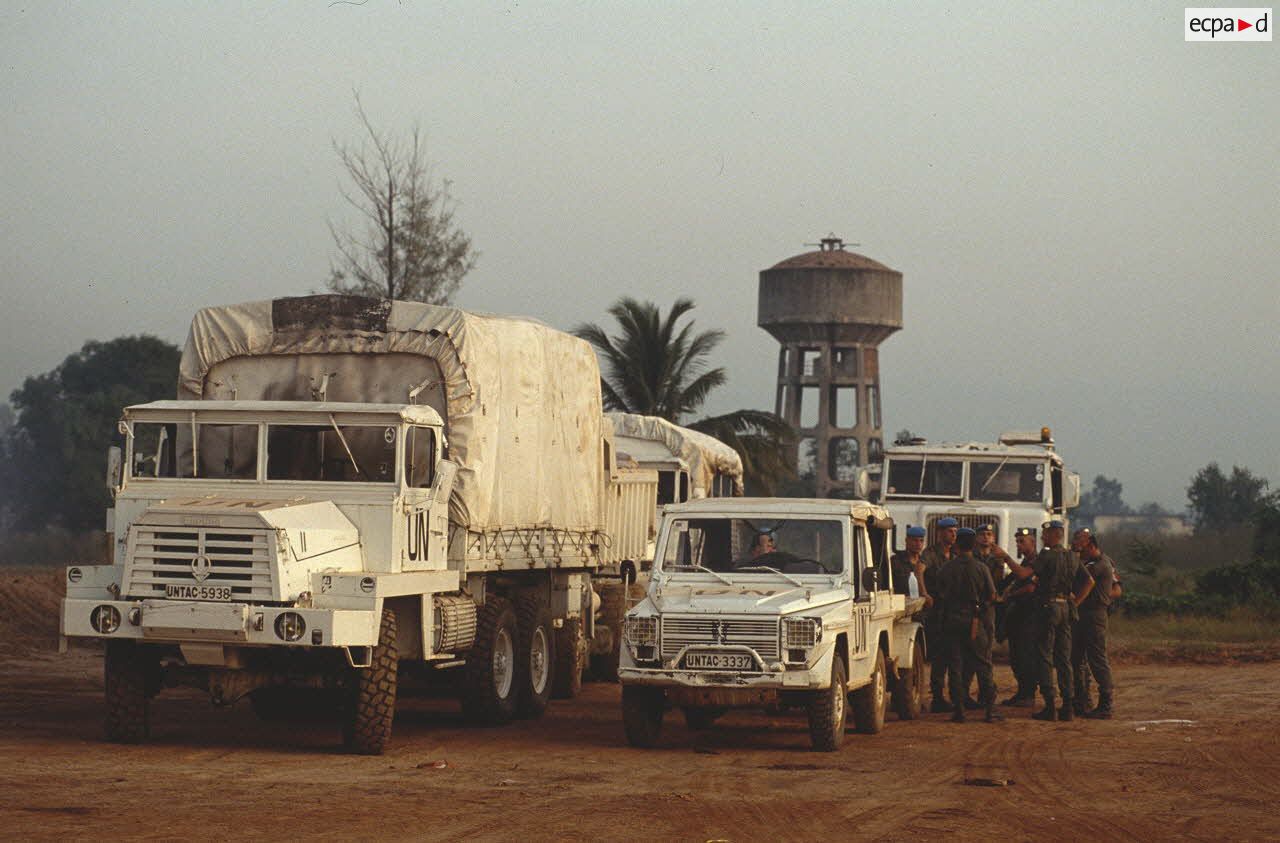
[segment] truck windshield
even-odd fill
[[[136,479],[159,478],[190,478],[256,480],[258,454],[258,426],[254,424],[215,424],[199,422],[195,423],[196,447],[192,447],[192,423],[168,423],[138,422],[132,426],[132,460],[129,476]]]
[[[1040,463],[1015,463],[1006,461],[970,462],[969,500],[1024,502],[1041,502],[1044,498],[1044,465]]]
[[[963,461],[945,460],[923,457],[891,457],[889,461],[888,474],[885,490],[886,496],[919,496],[960,498],[962,494]]]
[[[394,480],[397,431],[395,426],[304,424],[269,424],[267,440],[267,480],[278,480],[344,482],[390,482]]]
[[[843,572],[845,555],[842,522],[836,519],[791,519],[779,522],[759,523],[737,518],[714,517],[683,519],[672,521],[661,565],[665,572],[696,571],[701,568],[720,573],[741,573],[745,575],[768,575],[771,569],[784,574],[837,574]]]

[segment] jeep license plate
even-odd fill
[[[230,586],[191,585],[181,584],[165,584],[165,598],[178,599],[230,602],[232,598],[232,592]]]
[[[750,655],[739,653],[688,653],[684,658],[684,665],[686,669],[728,670],[751,670],[755,668],[755,661]]]

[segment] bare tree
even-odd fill
[[[478,256],[468,235],[455,227],[449,180],[435,186],[420,129],[415,125],[404,141],[376,131],[356,94],[355,111],[367,135],[360,145],[333,144],[351,185],[342,189],[342,195],[362,219],[350,230],[328,223],[337,248],[327,287],[335,292],[441,304],[449,303],[466,273],[473,268]]]

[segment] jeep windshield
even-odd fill
[[[160,479],[201,479],[262,481],[261,471],[265,470],[265,481],[358,482],[386,483],[395,481],[398,426],[381,424],[339,424],[333,423],[281,424],[260,422],[214,423],[198,420],[173,422],[135,422],[131,427],[129,440],[129,477],[135,480]],[[265,466],[260,465],[259,450],[264,443],[266,451]]]
[[[717,575],[782,576],[787,579],[806,574],[830,575],[843,573],[845,556],[843,522],[837,519],[750,520],[741,518],[710,517],[704,518],[675,519],[671,522],[660,564],[665,573],[712,573]]]

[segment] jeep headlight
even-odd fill
[[[822,622],[820,618],[799,617],[801,618],[783,618],[783,645],[785,653],[785,662],[805,662],[808,657],[808,651],[822,640]]]
[[[658,631],[658,618],[654,616],[627,616],[625,625],[624,634],[629,644],[635,647],[653,647],[657,645]]]

